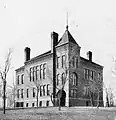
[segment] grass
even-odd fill
[[[58,108],[54,107],[49,107],[51,108],[40,108],[36,109],[36,108],[31,109],[27,109],[11,110],[6,110],[6,114],[4,116],[3,111],[0,111],[0,120],[116,120],[116,108],[98,108],[100,109],[94,108],[78,107],[73,107],[69,108],[67,107],[63,107],[61,111],[58,111]]]

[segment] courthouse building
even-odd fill
[[[58,93],[62,93],[60,98],[60,102],[61,106],[89,106],[91,103],[90,99],[87,94],[86,96],[85,94],[85,90],[88,82],[87,81],[91,80],[95,81],[99,80],[101,84],[100,85],[101,88],[100,93],[99,100],[100,106],[103,106],[103,91],[102,87],[103,79],[103,66],[100,65],[92,61],[92,53],[91,51],[87,52],[87,58],[84,58],[80,56],[80,52],[81,48],[75,40],[69,31],[67,26],[65,31],[63,35],[59,40],[58,35],[58,34],[54,32],[52,32],[51,37],[51,50],[47,52],[37,56],[33,58],[30,58],[30,48],[26,47],[24,51],[25,53],[25,61],[23,66],[17,69],[16,70],[16,80],[17,90],[16,103],[16,107],[36,107],[37,105],[37,98],[38,96],[38,106],[40,107],[53,106],[53,101],[54,99],[56,107],[58,104],[57,100],[58,102],[57,96],[58,98]],[[93,98],[93,102],[95,106],[98,98],[94,95]],[[37,95],[37,86],[39,89],[39,94]]]

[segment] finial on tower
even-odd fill
[[[66,30],[68,30],[68,11],[67,13],[66,17],[67,21],[66,25],[67,23],[66,27]]]

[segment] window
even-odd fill
[[[72,67],[75,67],[75,57],[73,55],[72,60]]]
[[[33,97],[35,97],[35,88],[33,88]]]
[[[62,58],[62,68],[66,67],[65,66],[65,55],[63,55]]]
[[[43,88],[43,96],[45,96],[45,89],[46,85],[44,85]]]
[[[36,79],[36,66],[34,66],[33,69],[33,81],[37,80]]]
[[[72,85],[76,85],[77,87],[78,83],[78,78],[76,73],[72,73]]]
[[[36,80],[39,80],[39,66],[36,66]]]
[[[40,96],[42,96],[42,86],[40,86]]]
[[[71,89],[71,97],[77,98],[75,97],[77,97],[77,90],[75,89]]]
[[[28,107],[28,103],[26,103],[26,107]]]
[[[27,99],[29,96],[29,89],[27,89]]]
[[[77,90],[75,88],[73,91],[73,95],[76,99],[77,95]]]
[[[73,89],[71,89],[71,97],[73,97]]]
[[[23,89],[21,89],[21,98],[23,98]]]
[[[76,58],[76,68],[78,68],[78,58]]]
[[[19,85],[19,80],[20,76],[18,74],[17,79],[17,85]]]
[[[60,66],[60,57],[57,57],[57,68],[61,67]]]
[[[49,85],[48,83],[47,88],[47,95],[49,95],[50,94]]]
[[[17,98],[19,98],[19,92],[20,90],[18,88],[17,93]]]
[[[40,79],[42,79],[42,63],[40,66]]]
[[[94,79],[94,71],[90,71],[89,70],[90,74],[89,78],[92,80]]]
[[[102,74],[98,73],[98,80],[101,80],[101,75]]]
[[[39,104],[40,107],[42,107],[42,101],[40,101]]]
[[[93,81],[94,77],[95,72],[93,70],[92,72],[92,79]]]
[[[84,79],[87,80],[89,79],[89,70],[88,69],[84,69]]]
[[[31,66],[30,71],[30,83],[33,78],[33,68]]]
[[[60,75],[58,73],[57,75],[57,79],[56,84],[58,87],[59,83],[59,81],[60,77],[59,79]]]
[[[24,84],[24,74],[22,74],[21,77],[21,83]]]
[[[46,64],[43,64],[43,79],[45,79],[45,75],[46,69]]]
[[[47,101],[46,104],[46,106],[49,106],[49,101]]]
[[[34,107],[34,105],[36,104],[32,103],[32,107]]]
[[[66,84],[65,83],[65,75],[66,74],[62,73],[62,85]]]

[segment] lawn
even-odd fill
[[[63,107],[61,111],[58,111],[58,108],[54,107],[49,107],[51,108],[41,108],[35,109],[37,108],[31,109],[27,109],[11,110],[6,110],[6,114],[4,116],[3,111],[0,111],[0,120],[116,120],[116,108],[98,108],[100,109],[94,108],[78,107],[73,107],[69,108],[67,107]]]

